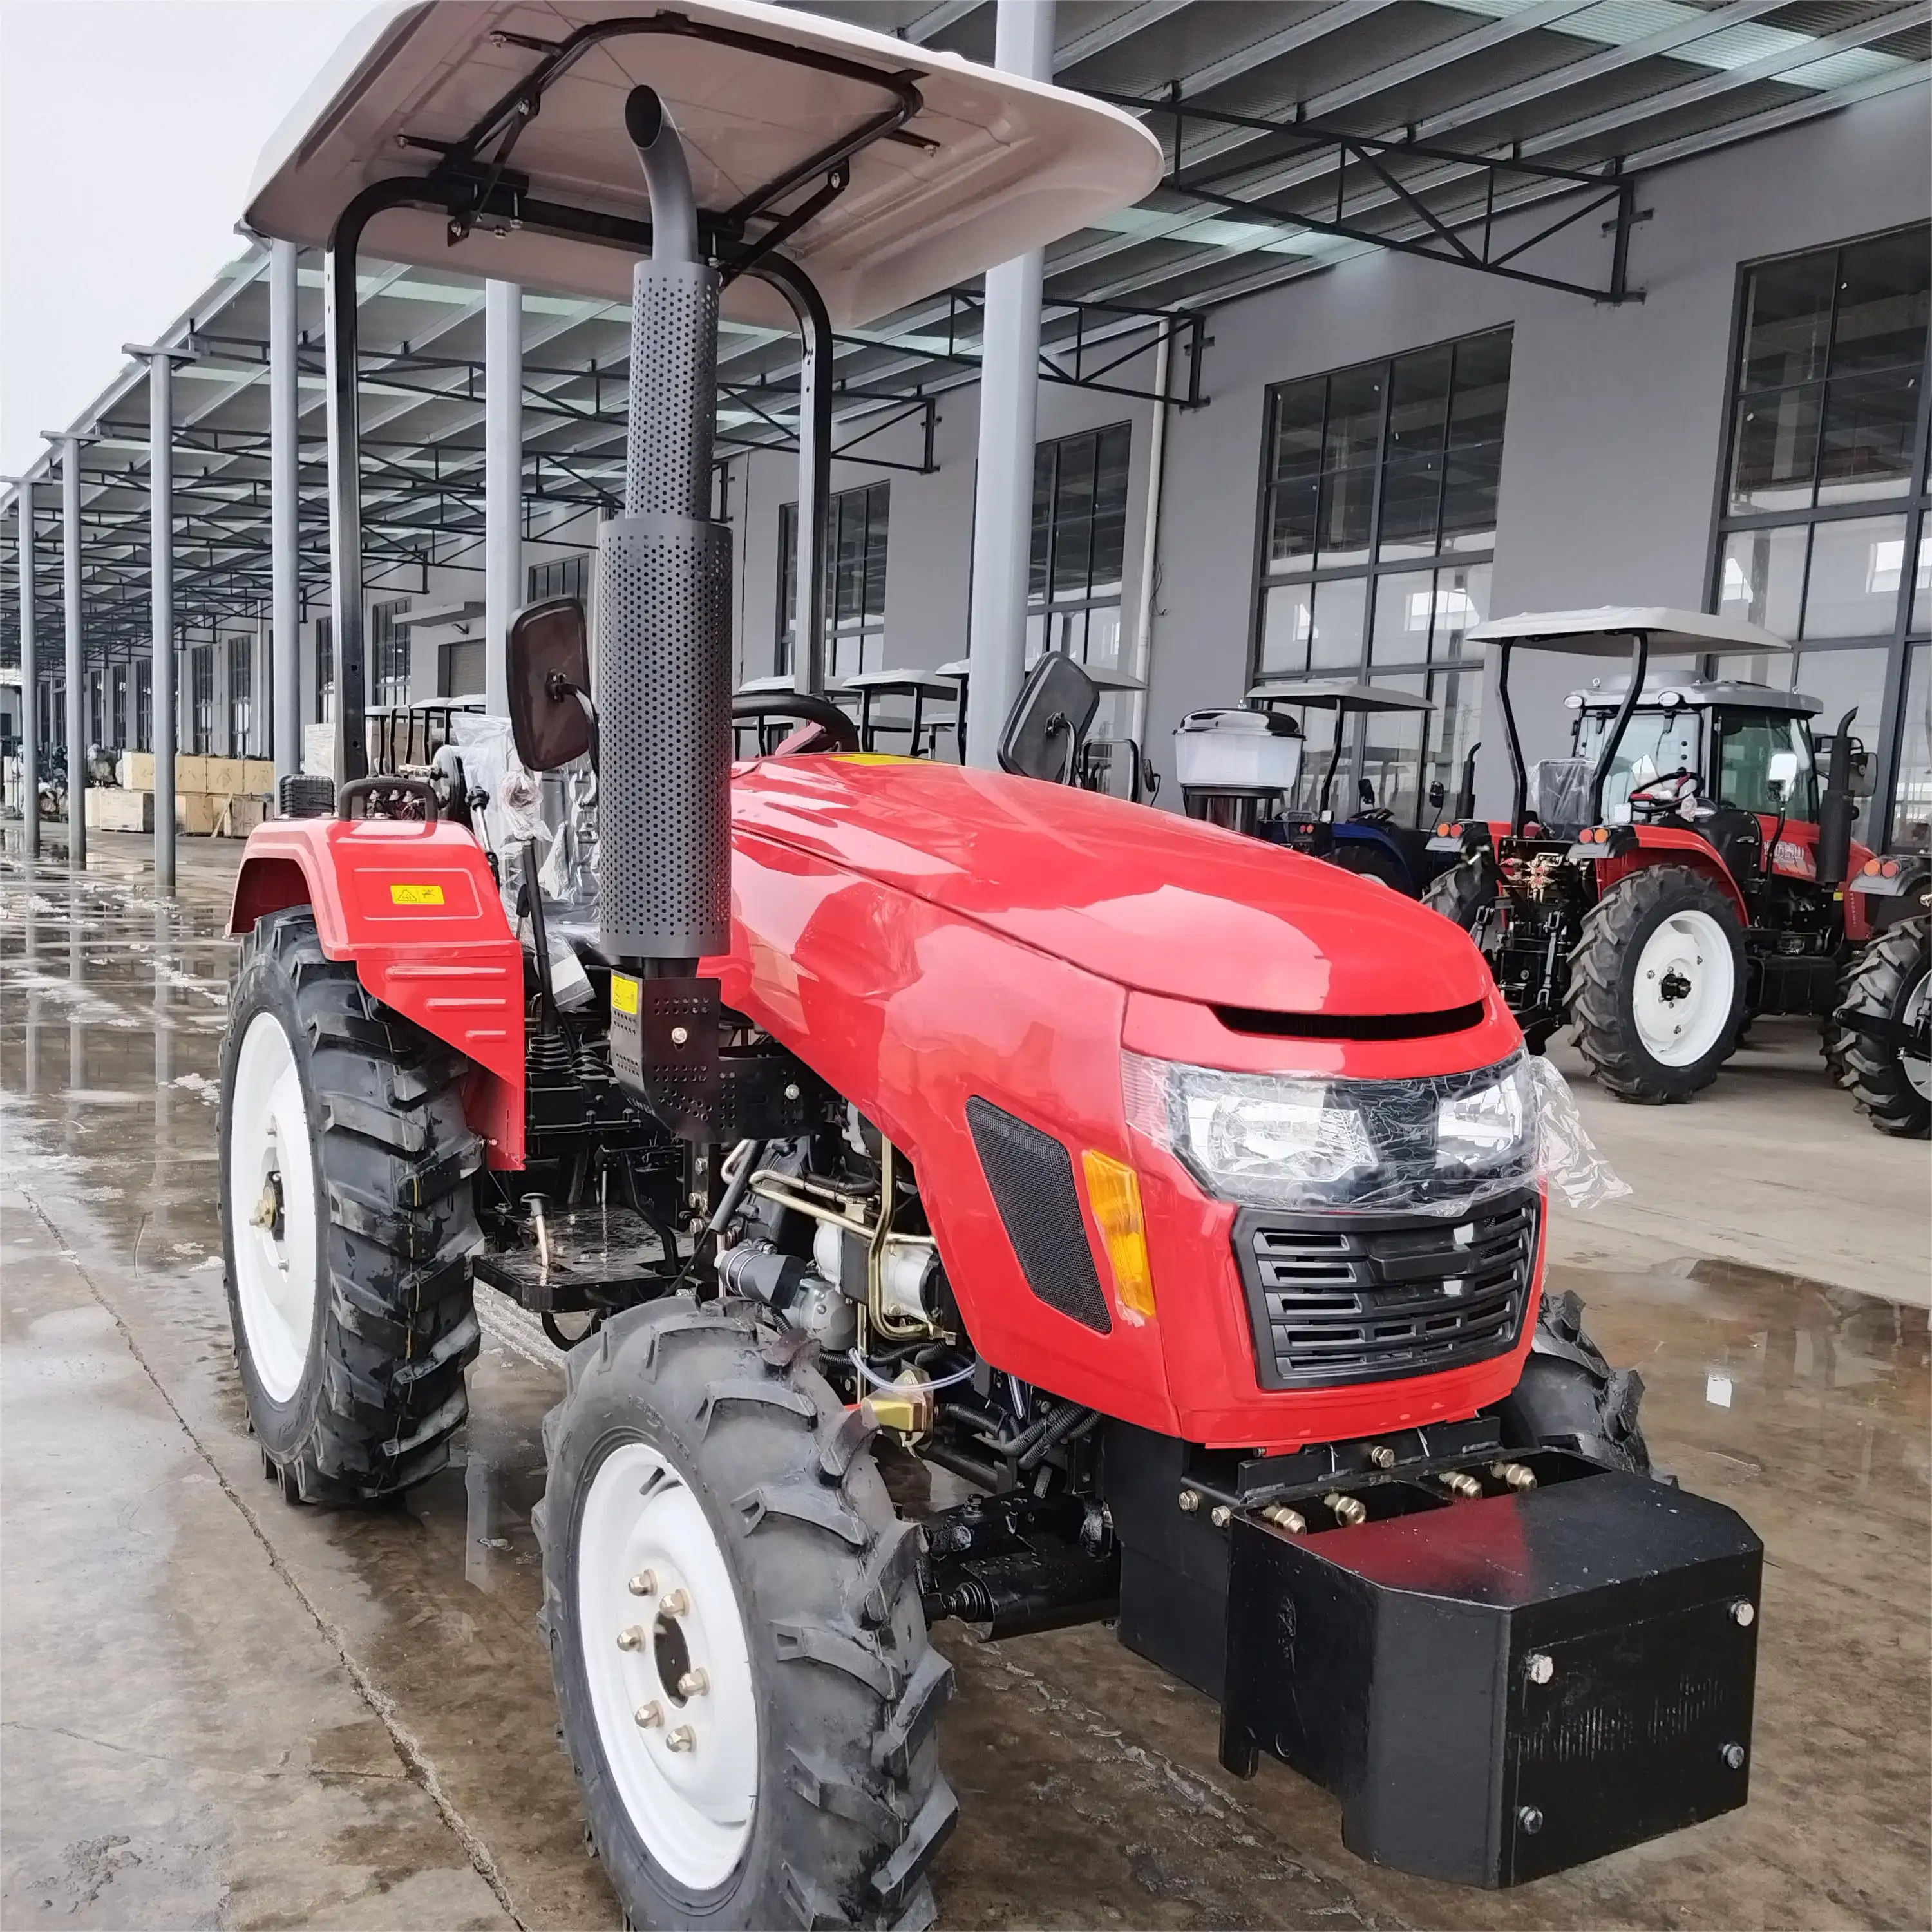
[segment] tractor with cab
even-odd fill
[[[633,1926],[922,1928],[935,1920],[932,1868],[958,1816],[936,1742],[952,1672],[927,1633],[948,1618],[994,1636],[1095,1620],[1219,1705],[1222,1761],[1244,1775],[1268,1752],[1340,1794],[1344,1841],[1364,1858],[1470,1885],[1513,1885],[1735,1809],[1748,1790],[1762,1545],[1735,1513],[1655,1478],[1638,1421],[1639,1378],[1609,1364],[1544,1274],[1563,1105],[1466,936],[1370,882],[1187,820],[1019,772],[866,755],[850,718],[813,688],[730,695],[730,530],[713,520],[711,466],[718,316],[800,321],[804,351],[830,367],[832,327],[858,328],[1134,201],[1160,178],[1160,150],[1137,122],[1091,100],[812,14],[718,1],[478,4],[428,0],[365,28],[272,150],[249,212],[257,231],[326,248],[340,792],[322,813],[274,819],[249,839],[230,916],[242,944],[221,1058],[220,1181],[226,1276],[241,1382],[267,1474],[299,1504],[366,1505],[419,1483],[459,1450],[484,1298],[498,1294],[570,1324],[565,1389],[544,1426],[541,1627],[590,1840]],[[472,760],[460,824],[436,778],[364,770],[355,290],[363,242],[388,257],[630,302],[626,511],[601,528],[593,635],[572,599],[526,608],[507,637],[510,724],[522,772],[595,783],[594,894],[565,899],[502,844]],[[1018,763],[1058,776],[1078,734],[1044,674],[1007,734]],[[882,1464],[945,1474],[950,1492],[896,1505]],[[792,728],[734,761],[734,722]]]
[[[1766,632],[1738,620],[1658,608],[1606,608],[1496,620],[1472,629],[1469,640],[1492,646],[1514,788],[1508,820],[1443,821],[1431,844],[1458,860],[1425,891],[1423,902],[1472,933],[1534,1052],[1567,1022],[1597,1081],[1619,1099],[1654,1103],[1682,1100],[1709,1084],[1757,1014],[1831,1015],[1847,955],[1869,930],[1865,902],[1845,892],[1846,878],[1871,855],[1851,837],[1867,766],[1849,714],[1828,740],[1813,736],[1817,701],[1763,684],[1648,671],[1653,653],[1780,656],[1790,647]],[[1630,670],[1623,686],[1573,692],[1570,755],[1526,765],[1508,688],[1510,656],[1520,649],[1598,657],[1628,647]]]
[[[1869,856],[1850,882],[1850,891],[1868,907],[1864,922],[1870,936],[1851,952],[1824,1036],[1824,1053],[1833,1076],[1877,1130],[1896,1137],[1924,1138],[1932,1134],[1932,867],[1924,853]]]

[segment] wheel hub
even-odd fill
[[[1631,982],[1632,1018],[1640,1042],[1654,1060],[1669,1067],[1692,1066],[1718,1047],[1730,1016],[1736,984],[1736,964],[1727,935],[1710,913],[1685,907],[1664,918],[1642,944]]]

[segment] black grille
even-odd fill
[[[1030,1288],[1043,1303],[1100,1333],[1111,1332],[1111,1316],[1100,1282],[1081,1213],[1070,1155],[1062,1142],[976,1096],[967,1103],[970,1127],[998,1210]]]
[[[1518,1339],[1534,1264],[1540,1207],[1534,1195],[1520,1195],[1489,1204],[1465,1217],[1292,1214],[1246,1209],[1236,1220],[1234,1240],[1256,1334],[1261,1384],[1268,1389],[1304,1388],[1414,1376],[1460,1366],[1506,1353]]]

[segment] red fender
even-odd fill
[[[1677,827],[1646,824],[1630,828],[1634,833],[1639,849],[1604,858],[1596,862],[1600,894],[1634,872],[1660,864],[1677,863],[1714,880],[1725,893],[1742,927],[1752,924],[1748,908],[1732,874],[1708,841],[1699,833]]]
[[[228,931],[244,934],[266,914],[303,903],[312,908],[322,950],[332,959],[352,962],[368,993],[466,1057],[476,1070],[465,1089],[466,1117],[486,1141],[491,1167],[520,1168],[524,1160],[525,1038],[523,956],[482,848],[469,830],[452,824],[315,818],[272,820],[250,834],[234,889]]]

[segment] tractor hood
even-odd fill
[[[1384,886],[1279,848],[1172,814],[1038,781],[922,760],[831,754],[766,759],[737,767],[733,784],[734,826],[879,880],[1131,989],[1192,1001],[1298,1014],[1384,1015],[1437,1010],[1482,1001],[1491,990],[1487,968],[1465,934]]]

